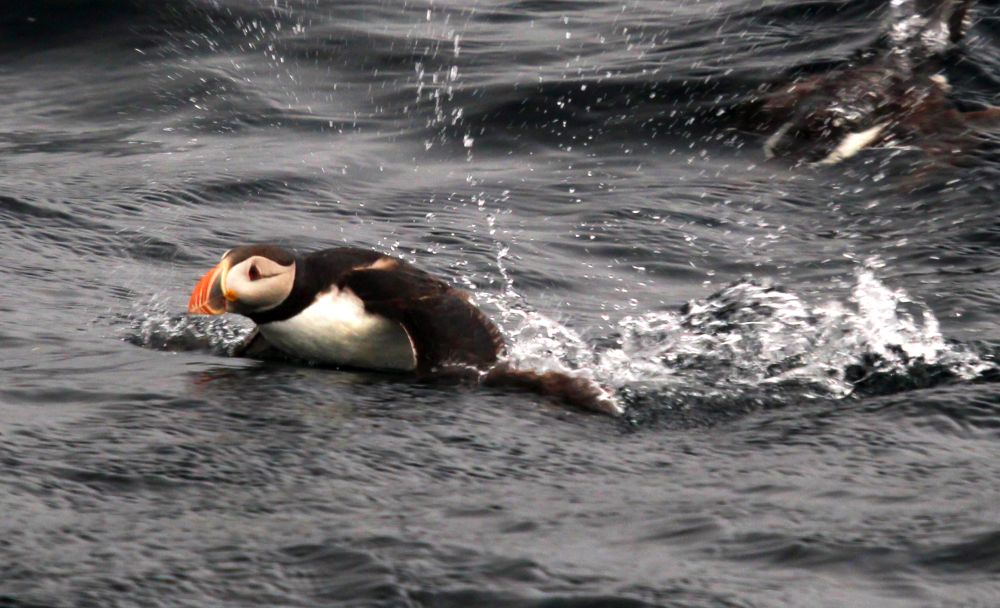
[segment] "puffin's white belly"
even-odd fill
[[[344,365],[374,369],[408,371],[416,368],[416,358],[411,339],[400,324],[380,316],[367,313],[361,300],[350,289],[340,290],[335,288],[320,295],[312,304],[291,319],[263,324],[258,328],[270,344],[294,356],[313,362]]]

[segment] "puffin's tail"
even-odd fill
[[[481,384],[485,386],[520,389],[555,399],[573,407],[594,412],[615,416],[624,415],[624,408],[618,404],[611,392],[606,389],[592,379],[556,371],[541,372],[516,368],[509,364],[499,363],[481,376]]]

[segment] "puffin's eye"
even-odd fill
[[[248,274],[250,280],[255,281],[261,278],[260,272],[256,265],[251,265]]]

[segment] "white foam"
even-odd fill
[[[137,306],[128,316],[128,327],[125,339],[137,345],[156,350],[182,351],[197,350],[207,350],[228,355],[238,348],[252,331],[252,323],[238,321],[230,317],[196,316],[173,312],[154,296],[147,304]]]
[[[991,366],[973,351],[945,341],[936,318],[926,306],[912,300],[904,291],[890,289],[868,269],[859,271],[848,301],[830,300],[810,306],[795,294],[754,283],[737,283],[704,300],[691,303],[687,312],[654,312],[621,319],[619,346],[597,354],[595,376],[599,381],[622,388],[636,383],[662,387],[710,385],[717,390],[741,391],[743,387],[794,381],[824,388],[829,396],[844,396],[855,390],[845,371],[870,356],[877,356],[881,371],[904,374],[915,359],[931,365],[941,365],[960,378],[973,378]]]

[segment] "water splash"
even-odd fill
[[[146,307],[138,308],[127,316],[127,328],[123,338],[128,342],[149,349],[175,352],[192,351],[206,351],[222,356],[231,356],[254,329],[249,321],[243,322],[231,317],[199,316],[173,313],[161,302],[154,297]]]
[[[952,14],[961,10],[958,2],[943,1],[945,2],[922,3],[915,0],[892,0],[890,7],[891,26],[887,32],[893,53],[899,55],[912,55],[916,53],[925,57],[940,54],[947,50],[955,38],[949,24]],[[959,20],[963,22],[955,25],[961,30],[967,29],[968,19],[963,10]]]
[[[512,343],[511,358],[519,365],[586,375],[621,392],[679,390],[685,392],[740,394],[750,388],[774,385],[808,387],[803,396],[844,397],[860,389],[873,392],[922,387],[946,380],[972,379],[994,367],[970,348],[944,339],[934,313],[901,290],[895,290],[882,283],[871,269],[859,271],[849,299],[811,305],[792,292],[763,282],[743,281],[726,287],[704,299],[690,302],[678,311],[660,311],[624,317],[604,347],[588,344],[577,332],[540,313],[525,310],[523,301],[510,302],[503,316],[505,330]]]
[[[434,23],[434,12],[428,8],[426,19],[426,31],[427,39],[436,41],[433,52],[427,61],[417,61],[414,66],[416,97],[415,102],[417,106],[430,106],[432,111],[425,126],[431,130],[431,134],[424,142],[425,149],[430,150],[435,144],[447,142],[450,128],[461,129],[464,122],[464,108],[454,105],[455,93],[459,83],[459,69],[458,60],[461,50],[461,34],[449,24],[449,16],[445,14],[445,20],[443,24]],[[442,60],[436,57],[442,48],[441,40],[449,40],[452,44],[452,61]],[[462,143],[467,152],[467,159],[471,159],[474,140],[470,133],[465,132],[462,137]]]

